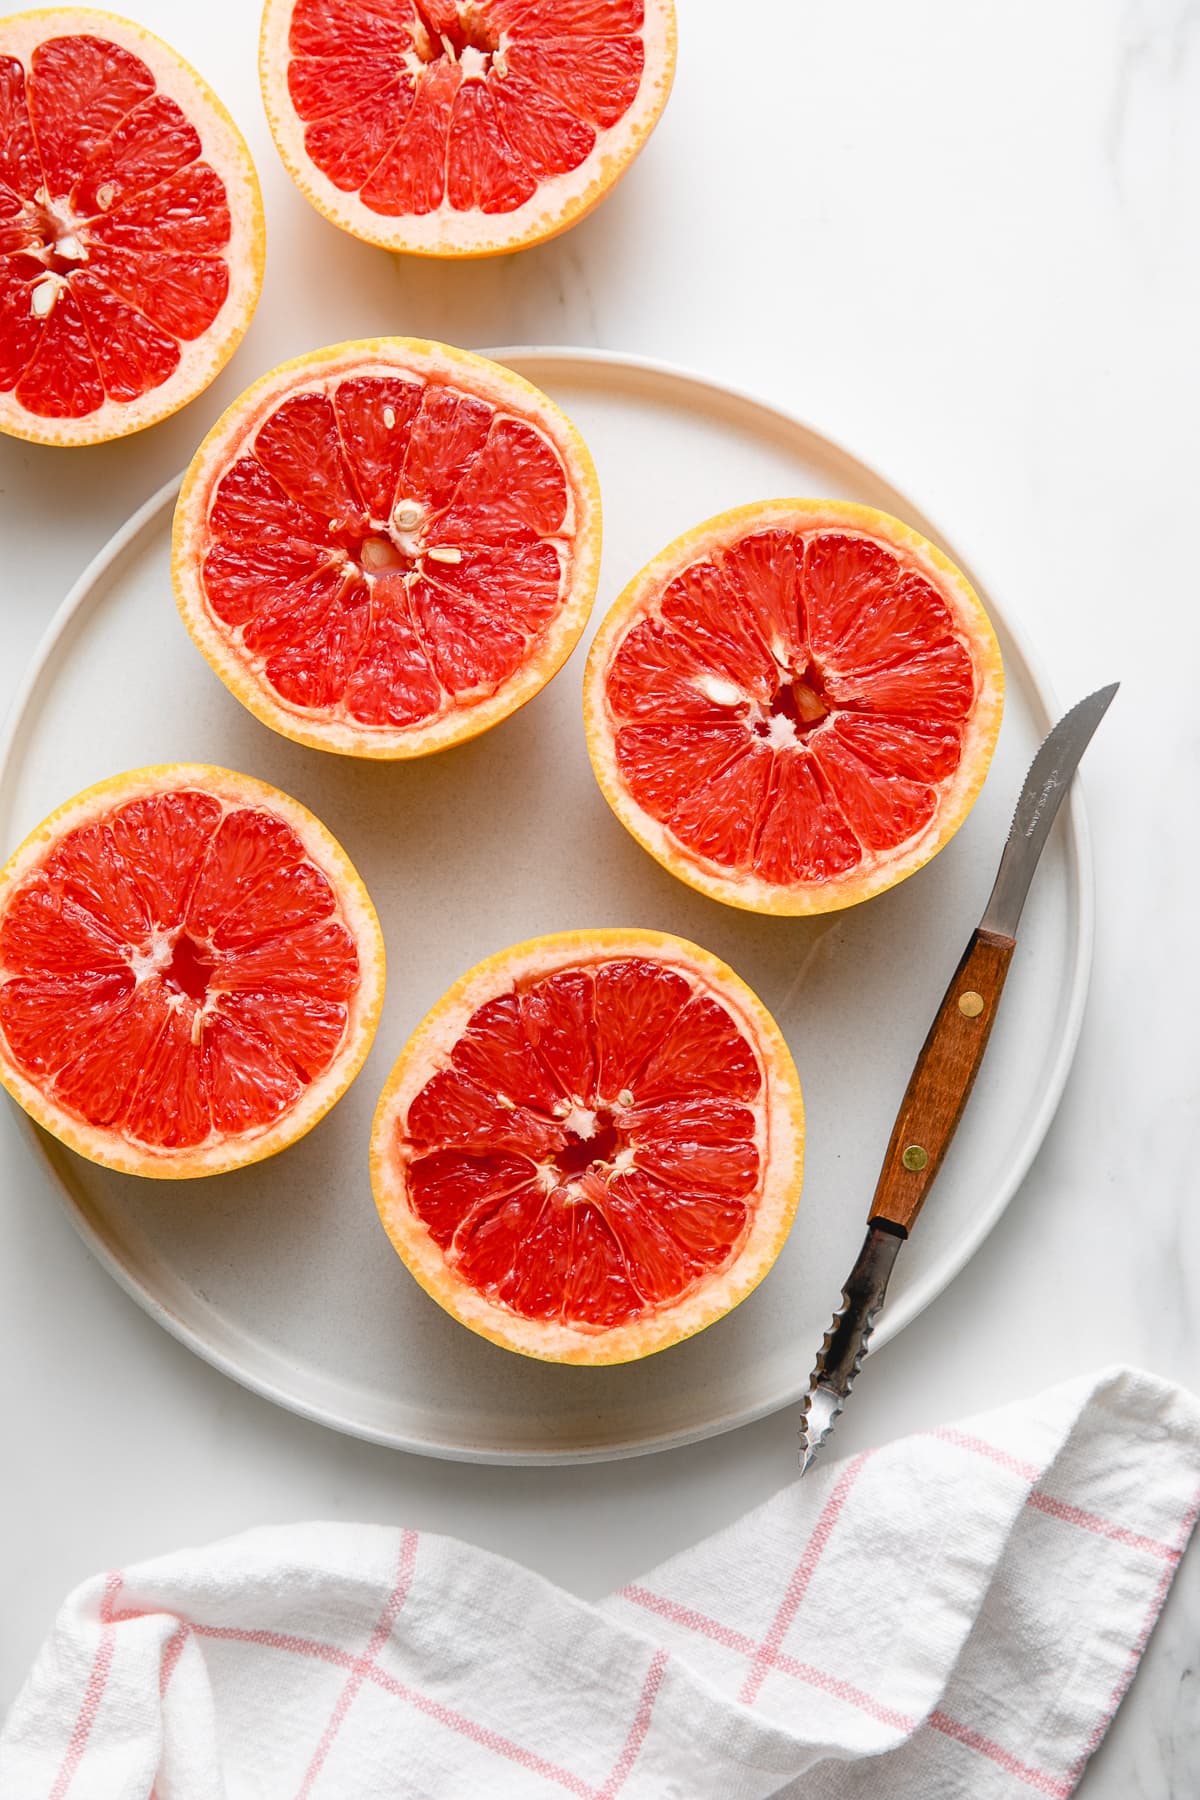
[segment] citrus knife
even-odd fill
[[[801,1474],[809,1467],[842,1410],[863,1361],[901,1245],[910,1234],[956,1130],[984,1055],[1015,945],[1023,904],[1049,832],[1083,752],[1117,691],[1116,682],[1081,701],[1054,726],[1033,759],[1020,796],[989,901],[946,992],[919,1055],[895,1121],[869,1215],[867,1233],[818,1356],[802,1407]]]

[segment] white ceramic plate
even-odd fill
[[[140,511],[85,574],[56,618],[17,701],[0,758],[0,839],[6,851],[60,801],[102,776],[145,763],[202,759],[245,770],[295,794],[335,830],[363,875],[383,918],[390,986],[376,1047],[354,1089],[307,1139],[264,1166],[181,1185],[126,1178],[91,1165],[35,1132],[71,1218],[103,1265],[158,1322],[219,1368],[274,1401],[349,1433],[428,1454],[484,1461],[559,1461],[620,1456],[700,1439],[766,1414],[797,1399],[855,1252],[896,1107],[934,1009],[986,898],[1023,773],[1056,708],[996,598],[979,587],[1000,636],[1009,680],[1006,715],[991,776],[966,826],[926,870],[864,906],[818,920],[758,918],[704,899],[670,877],[628,837],[598,793],[586,755],[579,702],[584,645],[542,696],[483,738],[419,764],[360,763],[293,745],[257,723],[227,692],[188,641],[172,601],[167,565],[174,482]],[[775,1269],[749,1301],[705,1334],[640,1364],[597,1370],[552,1367],[517,1357],[470,1335],[421,1292],[388,1245],[372,1207],[366,1156],[370,1116],[387,1071],[413,1026],[458,974],[487,953],[534,934],[577,926],[655,926],[690,937],[725,958],[761,995],[788,1034],[805,1089],[809,1132],[806,1180],[796,1227]],[[590,442],[603,484],[606,544],[597,619],[632,573],[683,529],[733,504],[784,494],[846,496],[899,514],[964,560],[903,494],[828,440],[769,406],[679,371],[595,351],[526,350],[497,353],[563,404]],[[914,1239],[902,1255],[875,1344],[900,1331],[961,1269],[1006,1206],[1045,1134],[1070,1064],[1084,1003],[1091,942],[1091,875],[1082,809],[1075,798],[1059,820],[1030,899],[1005,1000],[972,1102]]]

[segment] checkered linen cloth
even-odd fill
[[[545,1800],[567,1793],[581,1800],[933,1800],[1070,1794],[1131,1679],[1200,1508],[1200,1404],[1143,1374],[1117,1370],[1059,1387],[1032,1401],[815,1470],[754,1513],[594,1607],[516,1565],[453,1540],[390,1528],[325,1523],[266,1529],[92,1579],[70,1596],[0,1739],[0,1793],[7,1800]]]

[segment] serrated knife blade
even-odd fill
[[[1017,929],[1028,890],[1050,830],[1081,757],[1118,689],[1116,682],[1086,697],[1057,722],[1035,755],[1022,788],[989,901],[939,1007],[913,1071],[892,1132],[869,1215],[867,1233],[818,1356],[802,1403],[801,1474],[806,1472],[840,1415],[865,1357],[901,1245],[911,1231],[960,1120],[985,1051],[1016,940]]]
[[[836,1311],[822,1345],[803,1406],[801,1473],[805,1472],[839,1416],[865,1356],[876,1317],[883,1303],[889,1278],[904,1238],[892,1228],[870,1224],[860,1253],[844,1287],[841,1306]]]

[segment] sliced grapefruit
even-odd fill
[[[283,162],[303,194],[332,222],[373,244],[430,256],[467,257],[509,251],[547,239],[584,217],[616,182],[645,142],[665,105],[674,73],[676,32],[673,0],[372,0],[266,0],[260,47],[260,74],[268,119]]]
[[[229,359],[249,323],[261,288],[264,254],[263,208],[254,166],[238,129],[208,86],[173,50],[139,26],[100,10],[66,9],[24,13],[0,21],[0,431],[47,444],[83,445],[129,434],[170,415],[206,387]]]
[[[413,758],[471,737],[507,716],[540,690],[570,654],[590,613],[599,568],[600,505],[594,465],[579,433],[543,393],[510,371],[468,352],[417,340],[385,339],[342,344],[289,362],[257,382],[231,406],[206,438],[187,473],[174,520],[173,572],[178,603],[189,633],[227,686],[262,722],[303,744],[364,757]]]
[[[0,1081],[38,1123],[92,1161],[133,1174],[176,1178],[214,1174],[271,1156],[307,1132],[347,1089],[368,1054],[382,1004],[385,956],[378,921],[362,883],[341,847],[302,805],[261,781],[211,766],[181,764],[135,770],[100,783],[63,805],[29,836],[0,872]]]
[[[462,1324],[502,1347],[555,1362],[598,1364],[626,1362],[668,1347],[711,1324],[744,1299],[771,1268],[792,1223],[801,1187],[804,1125],[800,1086],[788,1048],[762,1003],[726,965],[685,940],[646,930],[593,930],[548,936],[507,949],[462,976],[418,1027],[391,1072],[376,1112],[370,1157],[376,1204],[392,1244],[422,1287]]]
[[[594,639],[585,677],[585,723],[595,773],[609,804],[634,837],[675,875],[707,895],[749,910],[787,914],[822,913],[868,899],[916,871],[943,847],[967,816],[986,775],[1002,717],[1003,673],[996,637],[973,589],[943,553],[905,524],[873,509],[840,501],[781,500],[739,508],[710,520],[673,543],[636,576],[614,604]]]

